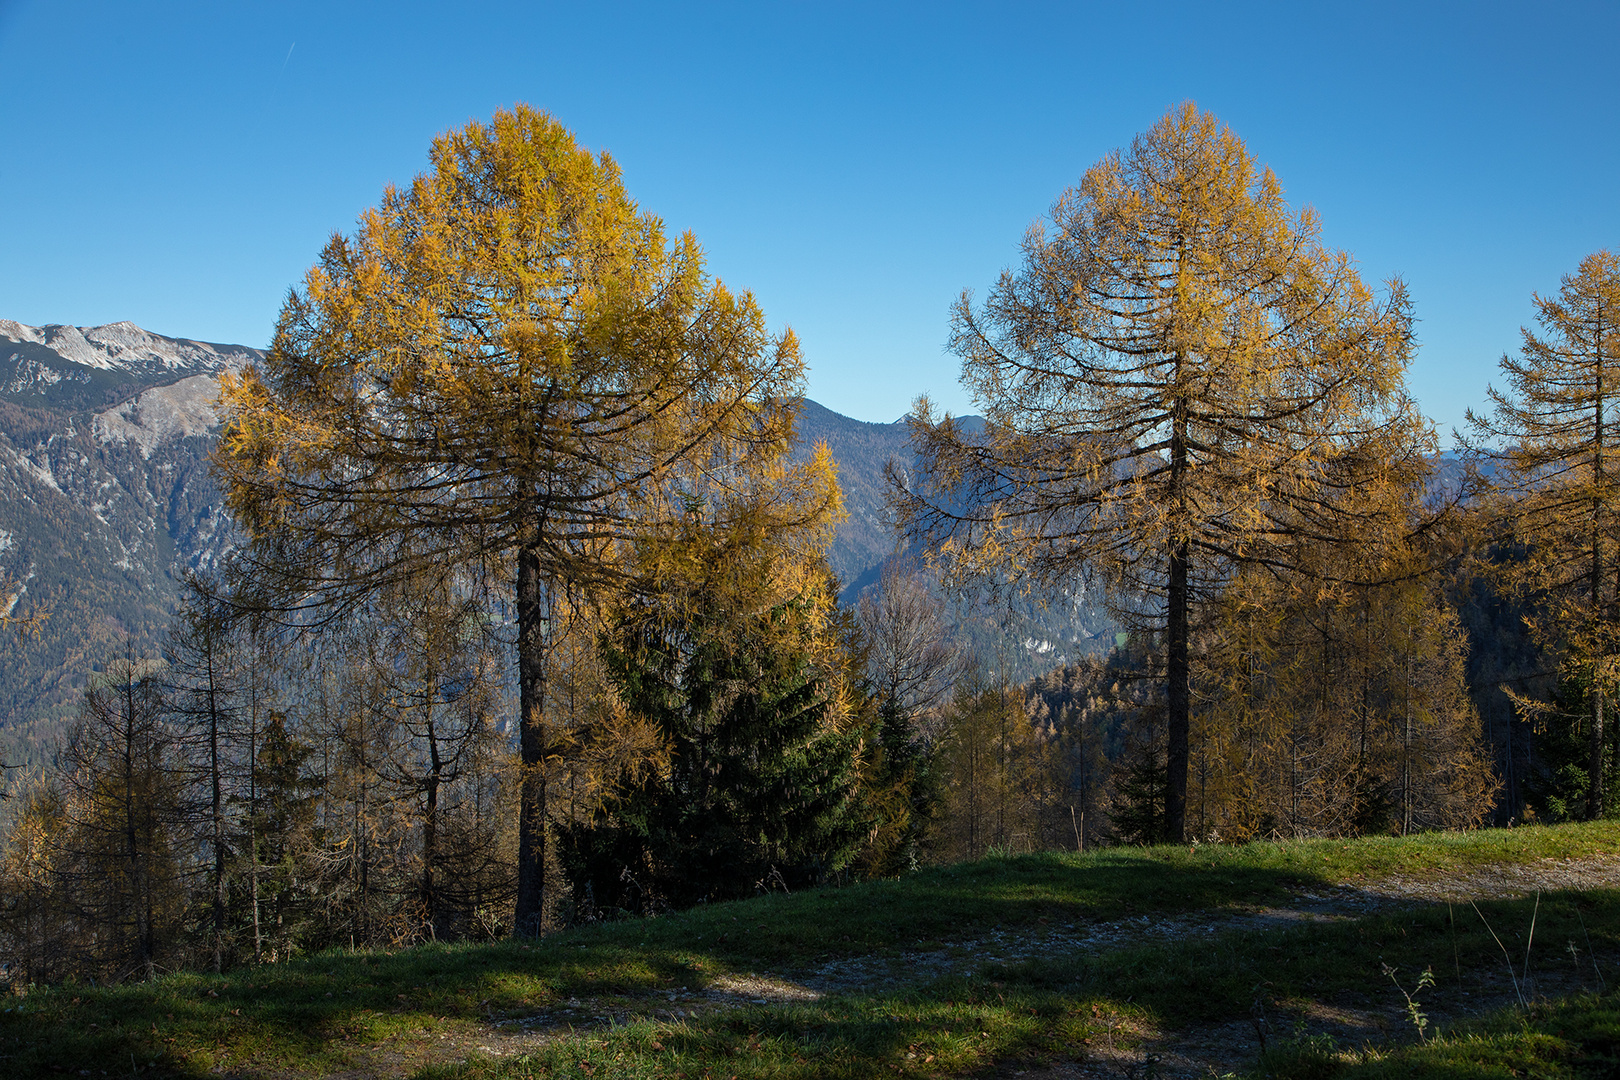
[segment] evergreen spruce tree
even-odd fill
[[[656,767],[643,767],[611,787],[592,816],[563,828],[559,845],[579,899],[640,912],[751,895],[758,889],[796,888],[823,880],[851,863],[867,830],[860,818],[857,796],[863,731],[850,718],[835,642],[826,634],[834,604],[832,587],[823,579],[805,591],[759,604],[730,593],[721,582],[704,581],[680,608],[641,606],[619,612],[603,642],[604,663],[622,707],[648,720],[663,741],[663,761]]]
[[[272,714],[259,739],[253,766],[252,798],[246,807],[249,827],[247,842],[253,845],[253,863],[256,873],[255,921],[257,954],[272,962],[285,958],[299,946],[301,910],[314,888],[314,875],[306,864],[322,778],[309,775],[309,763],[315,748],[296,738],[287,728],[287,716],[278,712]]]
[[[1145,845],[1158,844],[1168,839],[1163,806],[1167,775],[1165,746],[1162,734],[1135,745],[1116,766],[1114,804],[1110,815],[1113,832],[1122,842]]]

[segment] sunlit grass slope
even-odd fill
[[[1509,982],[1497,934],[1521,934],[1535,911],[1538,964],[1564,963],[1575,983],[1594,952],[1612,984],[1620,980],[1620,893],[1549,894],[1535,900],[1481,902],[1478,913],[1432,904],[1326,924],[1272,930],[1222,916],[1289,903],[1298,893],[1397,874],[1412,878],[1550,858],[1576,858],[1620,850],[1620,826],[1601,824],[1381,839],[1139,849],[994,858],[883,882],[712,906],[665,918],[597,925],[522,944],[427,946],[389,953],[330,953],[215,975],[178,973],[144,985],[38,987],[0,1012],[0,1076],[90,1075],[232,1075],[623,1076],[846,1077],[963,1074],[1001,1063],[1072,1059],[1105,1046],[1127,1053],[1145,1033],[1245,1019],[1260,989],[1280,1019],[1314,1002],[1391,1003],[1396,992],[1380,968],[1388,963],[1411,980],[1427,966],[1441,982],[1437,995],[1465,986],[1500,994]],[[1016,963],[982,964],[884,991],[832,993],[813,1001],[717,1010],[688,1018],[568,1031],[521,1057],[457,1063],[445,1048],[475,1043],[492,1019],[530,1014],[574,1000],[607,1003],[596,1012],[621,1013],[660,990],[707,987],[733,973],[769,971],[790,978],[839,959],[924,950],[981,935],[1208,913],[1210,931],[1102,952],[1062,948]],[[1462,1075],[1413,1050],[1376,1059],[1295,1054],[1301,1069],[1403,1068],[1413,1075]],[[1612,1026],[1613,999],[1594,998],[1581,1014]],[[1481,1045],[1514,1037],[1510,1026],[1471,1036]],[[1565,942],[1580,943],[1576,959],[1561,956]]]

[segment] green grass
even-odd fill
[[[1023,963],[990,964],[889,992],[834,994],[812,1002],[720,1010],[677,1021],[640,1020],[561,1036],[524,1059],[434,1065],[441,1042],[472,1039],[493,1019],[548,1011],[558,1023],[606,1014],[638,1016],[666,1003],[660,991],[704,987],[729,973],[768,970],[790,977],[833,959],[935,948],[996,930],[1045,930],[1197,912],[1236,915],[1318,888],[1399,874],[1410,877],[1551,857],[1570,858],[1620,849],[1620,826],[1600,824],[1385,839],[1139,849],[997,858],[865,885],[706,907],[674,917],[584,927],[534,944],[432,946],[387,953],[331,953],[216,975],[176,974],[143,985],[42,988],[0,1007],[0,1075],[207,1075],[220,1068],[238,1075],[323,1075],[338,1071],[431,1077],[626,1076],[836,1077],[961,1074],[999,1063],[1074,1058],[1100,1045],[1132,1046],[1144,1032],[1247,1018],[1260,987],[1280,1022],[1320,1001],[1361,1008],[1398,1003],[1381,965],[1398,967],[1410,983],[1427,966],[1438,976],[1433,998],[1511,993],[1502,951],[1472,909],[1420,904],[1406,912],[1283,930],[1235,929],[1093,954],[1058,954]],[[1590,945],[1620,982],[1620,893],[1596,892],[1541,897],[1531,969],[1578,985]],[[1296,1053],[1302,1070],[1396,1069],[1390,1075],[1489,1076],[1405,1055],[1442,1053],[1451,1036],[1426,1048]],[[1505,1062],[1530,1053],[1561,1061],[1551,1030],[1531,1014],[1528,1029],[1477,1030],[1453,1047],[1498,1046]],[[1480,903],[1480,912],[1513,951],[1521,948],[1534,903]],[[1606,997],[1581,1014],[1614,1015]],[[562,1014],[571,998],[590,1006]]]
[[[1265,1056],[1252,1075],[1277,1080],[1380,1080],[1387,1078],[1421,1078],[1425,1080],[1510,1080],[1529,1076],[1549,1080],[1600,1080],[1620,1075],[1620,999],[1582,993],[1560,1001],[1536,1003],[1525,1009],[1505,1010],[1431,1040],[1389,1048],[1344,1049],[1327,1040],[1304,1038],[1283,1045]]]
[[[1448,961],[1447,990],[1507,983],[1501,952],[1472,910],[1453,927],[1444,906],[1348,923],[1270,933],[1255,931],[1216,934],[1205,940],[1125,949],[1095,957],[1079,955],[1017,965],[989,965],[973,977],[945,978],[895,994],[854,995],[809,1005],[744,1010],[681,1025],[635,1025],[549,1048],[525,1061],[479,1064],[436,1071],[442,1077],[528,1077],[588,1074],[591,1070],[629,1077],[697,1077],[711,1069],[741,1078],[960,1073],[1011,1060],[1022,1065],[1073,1057],[1108,1040],[1131,1046],[1144,1028],[1168,1029],[1247,1018],[1260,986],[1278,1022],[1316,1001],[1396,1004],[1396,992],[1381,972],[1385,962],[1414,972]],[[1620,893],[1544,896],[1537,916],[1538,936],[1559,944],[1594,927],[1593,946],[1610,958],[1620,953]],[[1481,905],[1492,925],[1527,927],[1534,901]],[[1305,1080],[1310,1071],[1285,1074]]]

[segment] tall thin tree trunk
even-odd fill
[[[153,965],[150,898],[142,847],[143,831],[141,818],[145,816],[136,804],[136,775],[135,762],[137,734],[134,663],[131,657],[122,688],[124,717],[122,757],[125,840],[131,887],[131,908],[134,916],[138,968],[146,979],[151,977]]]
[[[422,897],[428,923],[430,936],[433,940],[440,940],[443,919],[442,906],[436,886],[435,875],[435,866],[438,860],[437,813],[438,805],[439,779],[436,773],[427,780],[423,832],[423,852]]]
[[[211,805],[211,817],[214,887],[212,902],[213,928],[213,966],[216,973],[223,971],[223,953],[226,927],[227,885],[226,879],[227,845],[225,830],[223,784],[220,745],[221,720],[213,658],[211,653],[207,660]]]
[[[1172,538],[1169,556],[1166,605],[1167,639],[1167,755],[1165,832],[1168,841],[1179,843],[1185,839],[1190,727],[1190,699],[1189,619],[1191,600],[1189,583],[1190,547],[1186,538]],[[1187,402],[1182,398],[1173,407],[1170,455],[1172,497],[1180,502],[1184,497],[1183,487],[1189,462]],[[1173,526],[1183,528],[1183,515],[1177,514]],[[1178,354],[1176,367],[1178,380],[1182,361]]]
[[[1167,733],[1168,737],[1166,795],[1166,840],[1179,843],[1185,839],[1186,797],[1189,760],[1190,699],[1188,546],[1183,540],[1173,548],[1170,559],[1167,604]]]
[[[435,872],[439,856],[438,833],[438,801],[444,766],[432,713],[436,686],[431,686],[424,705],[428,712],[426,727],[429,756],[429,771],[425,780],[422,845],[422,898],[431,938],[439,941],[442,931],[447,931],[443,918],[442,905],[436,885]]]
[[[1594,674],[1593,712],[1589,735],[1589,747],[1587,816],[1591,821],[1603,818],[1605,807],[1603,766],[1604,748],[1605,700],[1600,674]]]
[[[1594,491],[1592,517],[1592,557],[1590,592],[1591,616],[1594,632],[1592,724],[1589,733],[1589,752],[1587,817],[1594,821],[1603,817],[1605,808],[1603,767],[1605,708],[1603,643],[1605,636],[1603,603],[1602,516],[1604,505],[1604,380],[1602,342],[1599,336],[1596,357],[1597,378],[1594,435]]]
[[[1405,715],[1402,752],[1402,835],[1410,835],[1412,828],[1413,804],[1413,780],[1412,757],[1413,732],[1412,687],[1414,677],[1412,659],[1409,651],[1407,658],[1407,675],[1403,689],[1403,699]]]
[[[531,547],[519,551],[517,592],[521,778],[520,785],[518,885],[513,930],[518,936],[539,936],[544,915],[547,814],[545,702],[546,680],[545,663],[546,621],[548,613],[547,583],[543,580],[538,553]]]
[[[354,884],[358,901],[351,926],[351,946],[369,944],[369,795],[370,789],[367,753],[369,733],[366,721],[367,711],[363,708],[358,711],[357,771],[358,787],[353,812],[353,830],[355,841],[355,857],[351,862]]]
[[[249,877],[250,885],[251,913],[254,939],[253,957],[256,964],[262,962],[263,950],[263,936],[261,918],[258,839],[257,821],[259,813],[257,798],[257,730],[258,712],[257,689],[255,688],[250,710],[250,735],[248,762],[249,783],[248,814]]]

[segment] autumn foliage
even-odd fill
[[[633,203],[611,156],[587,151],[551,116],[522,106],[437,138],[426,170],[333,238],[285,302],[265,364],[225,377],[217,475],[245,541],[222,580],[193,580],[162,663],[124,654],[96,679],[51,769],[10,783],[0,880],[0,962],[23,979],[143,979],[167,967],[270,963],[320,948],[515,935],[1018,850],[1468,829],[1525,815],[1604,817],[1620,770],[1620,730],[1609,707],[1620,670],[1620,536],[1610,414],[1620,353],[1620,262],[1599,251],[1547,298],[1472,431],[1467,474],[1449,464],[1403,383],[1414,349],[1414,303],[1397,278],[1377,292],[1231,130],[1189,102],[1089,169],[1024,236],[1019,264],[951,308],[950,339],[983,429],[919,402],[909,422],[914,459],[889,466],[896,550],[880,580],[844,606],[826,559],[843,507],[828,448],[794,455],[806,369],[795,336],[708,272],[699,244]],[[1104,595],[1118,633],[1102,644],[1005,641],[970,656],[964,625],[985,611],[1072,600]],[[1536,672],[1486,662],[1505,627],[1528,636]],[[1053,661],[1033,679],[1013,676],[1017,648]]]

